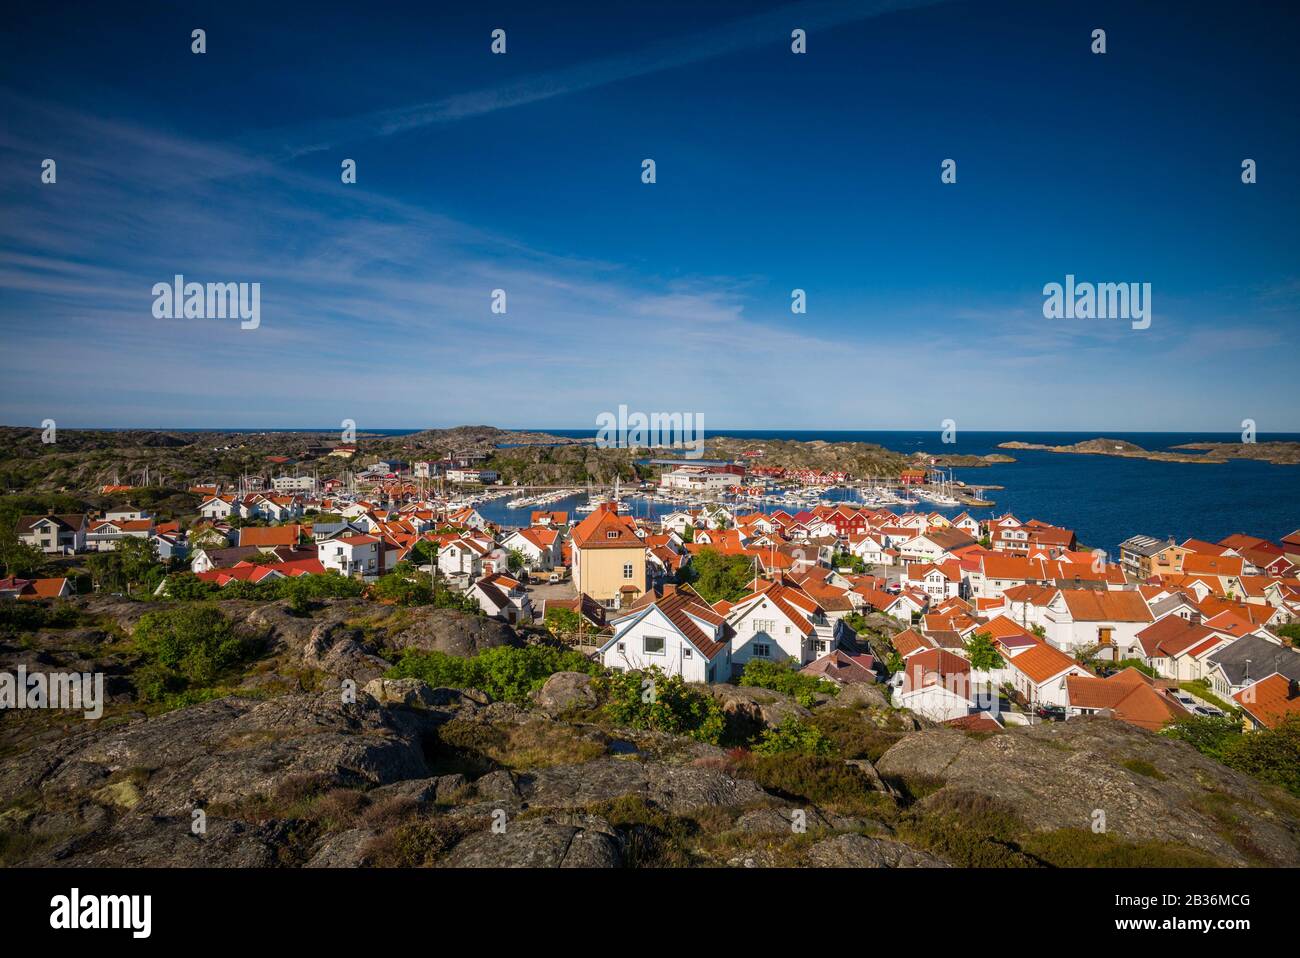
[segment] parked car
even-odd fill
[[[1179,692],[1175,692],[1172,697],[1182,705],[1190,710],[1194,710],[1197,705],[1196,701],[1188,694]]]
[[[1040,705],[1035,708],[1034,713],[1036,716],[1046,721],[1063,721],[1066,717],[1066,713],[1065,709],[1059,706],[1051,705]]]
[[[1200,716],[1209,717],[1223,717],[1224,713],[1220,710],[1212,706],[1195,705],[1192,709],[1193,713]]]

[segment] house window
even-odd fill
[[[625,652],[625,643],[620,641],[617,645],[617,650],[620,654]]]
[[[623,565],[623,577],[626,579],[633,579],[634,569],[633,564],[628,563]]]
[[[643,640],[644,653],[651,655],[661,655],[665,654],[665,646],[666,642],[664,637],[658,637],[646,636]]]
[[[617,539],[619,534],[617,530],[611,530],[607,532],[607,539]]]
[[[692,658],[692,650],[689,648],[683,647],[683,658],[688,659]]]
[[[765,658],[770,657],[770,645],[763,643],[755,643],[752,647],[754,657]]]

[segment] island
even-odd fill
[[[999,449],[1034,450],[1062,453],[1101,455],[1171,462],[1200,463],[1224,463],[1234,459],[1252,459],[1280,465],[1300,465],[1300,442],[1285,441],[1256,443],[1235,443],[1209,442],[1180,444],[1171,448],[1178,450],[1197,450],[1192,452],[1152,451],[1125,440],[1101,437],[1066,445],[1053,445],[1013,441],[999,443]]]

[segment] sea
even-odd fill
[[[1235,460],[1220,464],[1176,463],[1113,457],[998,448],[1001,442],[1018,441],[1048,445],[1067,445],[1101,436],[1130,442],[1152,451],[1170,451],[1179,444],[1199,442],[1241,442],[1241,433],[1139,432],[1068,432],[957,431],[954,444],[943,444],[940,431],[715,430],[711,434],[739,438],[872,443],[906,454],[921,450],[937,454],[982,455],[997,453],[1013,456],[1017,462],[952,470],[953,477],[971,484],[1004,486],[985,495],[997,505],[976,511],[980,516],[1013,513],[1022,520],[1034,518],[1073,529],[1081,546],[1114,551],[1129,535],[1144,534],[1161,538],[1218,540],[1232,533],[1243,532],[1276,541],[1300,527],[1300,465],[1279,465],[1249,460]],[[508,509],[505,498],[483,503],[477,508],[488,519],[510,527],[528,524],[530,508]],[[675,509],[672,505],[630,497],[628,501],[636,515],[654,517]],[[595,429],[531,428],[527,430],[571,438],[593,437]],[[543,507],[569,513],[587,497],[582,494]],[[1300,433],[1260,433],[1256,441],[1300,441]],[[366,430],[368,434],[400,436],[417,430]],[[827,498],[852,500],[848,490],[833,490]],[[956,507],[936,510],[953,516],[964,509]],[[914,508],[935,511],[935,507],[924,502]]]

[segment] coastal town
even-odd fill
[[[59,566],[63,574],[34,574],[10,561],[0,598],[54,602],[85,593],[129,591],[147,601],[163,602],[182,594],[215,596],[285,579],[335,575],[369,587],[396,579],[432,581],[463,608],[572,647],[610,671],[654,670],[693,683],[736,683],[752,662],[772,663],[841,685],[871,683],[895,706],[935,723],[987,730],[1104,714],[1155,732],[1186,717],[1237,717],[1247,729],[1271,728],[1300,713],[1300,529],[1275,542],[1242,532],[1217,541],[1158,539],[1135,530],[1114,555],[1079,544],[1072,529],[1027,516],[972,510],[948,516],[924,506],[974,500],[940,471],[904,468],[893,482],[874,481],[852,502],[825,499],[825,489],[853,481],[846,473],[764,467],[760,460],[681,464],[665,461],[656,484],[589,495],[572,513],[548,508],[579,489],[518,491],[472,458],[425,461],[375,460],[322,482],[272,455],[265,475],[195,484],[185,490],[190,512],[162,517],[137,504],[141,489],[114,484],[95,491],[116,503],[98,512],[30,514],[17,517],[12,534],[38,566]],[[140,581],[121,582],[103,557],[126,547],[153,570]],[[487,520],[479,507],[505,497],[528,521],[514,526]],[[636,515],[628,500],[659,503],[655,514]],[[356,457],[356,447],[336,445],[323,454]]]

